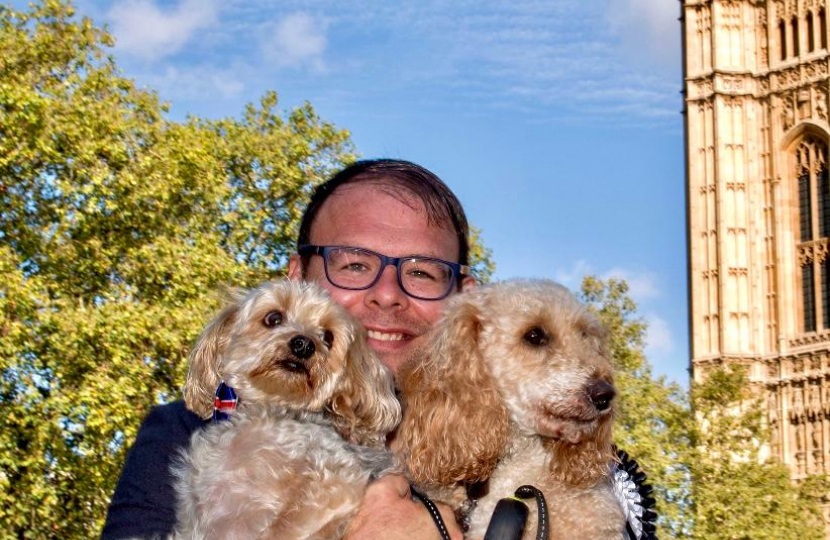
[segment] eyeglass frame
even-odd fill
[[[362,247],[337,245],[331,246],[322,246],[311,244],[303,244],[298,247],[298,255],[305,257],[312,255],[320,255],[323,260],[324,272],[329,283],[340,289],[357,291],[370,289],[379,281],[386,267],[390,265],[395,266],[398,286],[407,296],[424,301],[437,301],[446,298],[452,292],[453,283],[457,283],[462,277],[471,275],[471,268],[467,265],[463,265],[434,257],[415,255],[411,255],[400,257],[391,257]],[[336,284],[329,278],[327,255],[333,249],[348,249],[361,251],[376,256],[380,259],[381,264],[375,277],[368,285],[361,287],[347,287]],[[434,298],[425,298],[412,294],[404,287],[401,275],[401,264],[414,259],[439,262],[447,265],[452,270],[452,277],[449,281],[449,285],[446,292],[441,296]]]

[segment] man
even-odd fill
[[[298,253],[290,258],[288,278],[314,281],[327,289],[332,298],[362,322],[368,330],[369,344],[394,373],[423,348],[430,328],[439,317],[449,295],[475,287],[474,279],[462,272],[469,258],[468,229],[466,218],[458,200],[438,177],[418,165],[398,160],[361,161],[345,169],[316,190],[302,219],[298,242]],[[109,509],[101,540],[117,540],[122,538],[162,536],[171,531],[175,520],[169,469],[170,460],[204,422],[178,402],[155,409],[143,425],[130,452]],[[372,483],[347,534],[347,539],[439,539],[438,532],[425,508],[411,498],[408,484],[403,476],[389,476]],[[337,264],[343,261],[366,270],[366,278],[358,282],[347,282],[337,276]],[[446,285],[424,291],[416,283],[428,263]],[[453,538],[462,538],[449,509],[440,508]]]

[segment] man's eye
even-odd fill
[[[425,271],[421,269],[413,269],[408,272],[408,276],[418,279],[424,280],[435,281],[436,277],[430,273]]]
[[[366,264],[358,262],[350,262],[348,263],[344,263],[338,266],[337,269],[338,272],[351,273],[363,273],[369,271],[369,268]]]

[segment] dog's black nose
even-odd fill
[[[309,338],[299,334],[290,340],[289,345],[291,351],[297,358],[304,359],[310,358],[315,353],[315,346],[313,341]]]
[[[587,393],[589,398],[592,403],[599,411],[603,411],[609,408],[613,399],[616,394],[614,387],[606,382],[602,381],[596,381],[587,387]]]

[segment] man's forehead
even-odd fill
[[[351,245],[375,250],[391,256],[422,255],[448,259],[456,259],[459,248],[456,233],[445,223],[438,225],[430,222],[425,204],[415,195],[401,189],[396,191],[393,185],[372,181],[364,181],[339,186],[324,203],[312,225],[309,237],[312,243],[323,243],[331,245]]]
[[[404,180],[392,177],[373,178],[361,179],[339,186],[331,193],[330,197],[342,196],[356,192],[360,195],[382,194],[389,197],[406,206],[415,212],[424,214],[430,226],[454,230],[447,208],[436,197],[421,192],[412,184]]]

